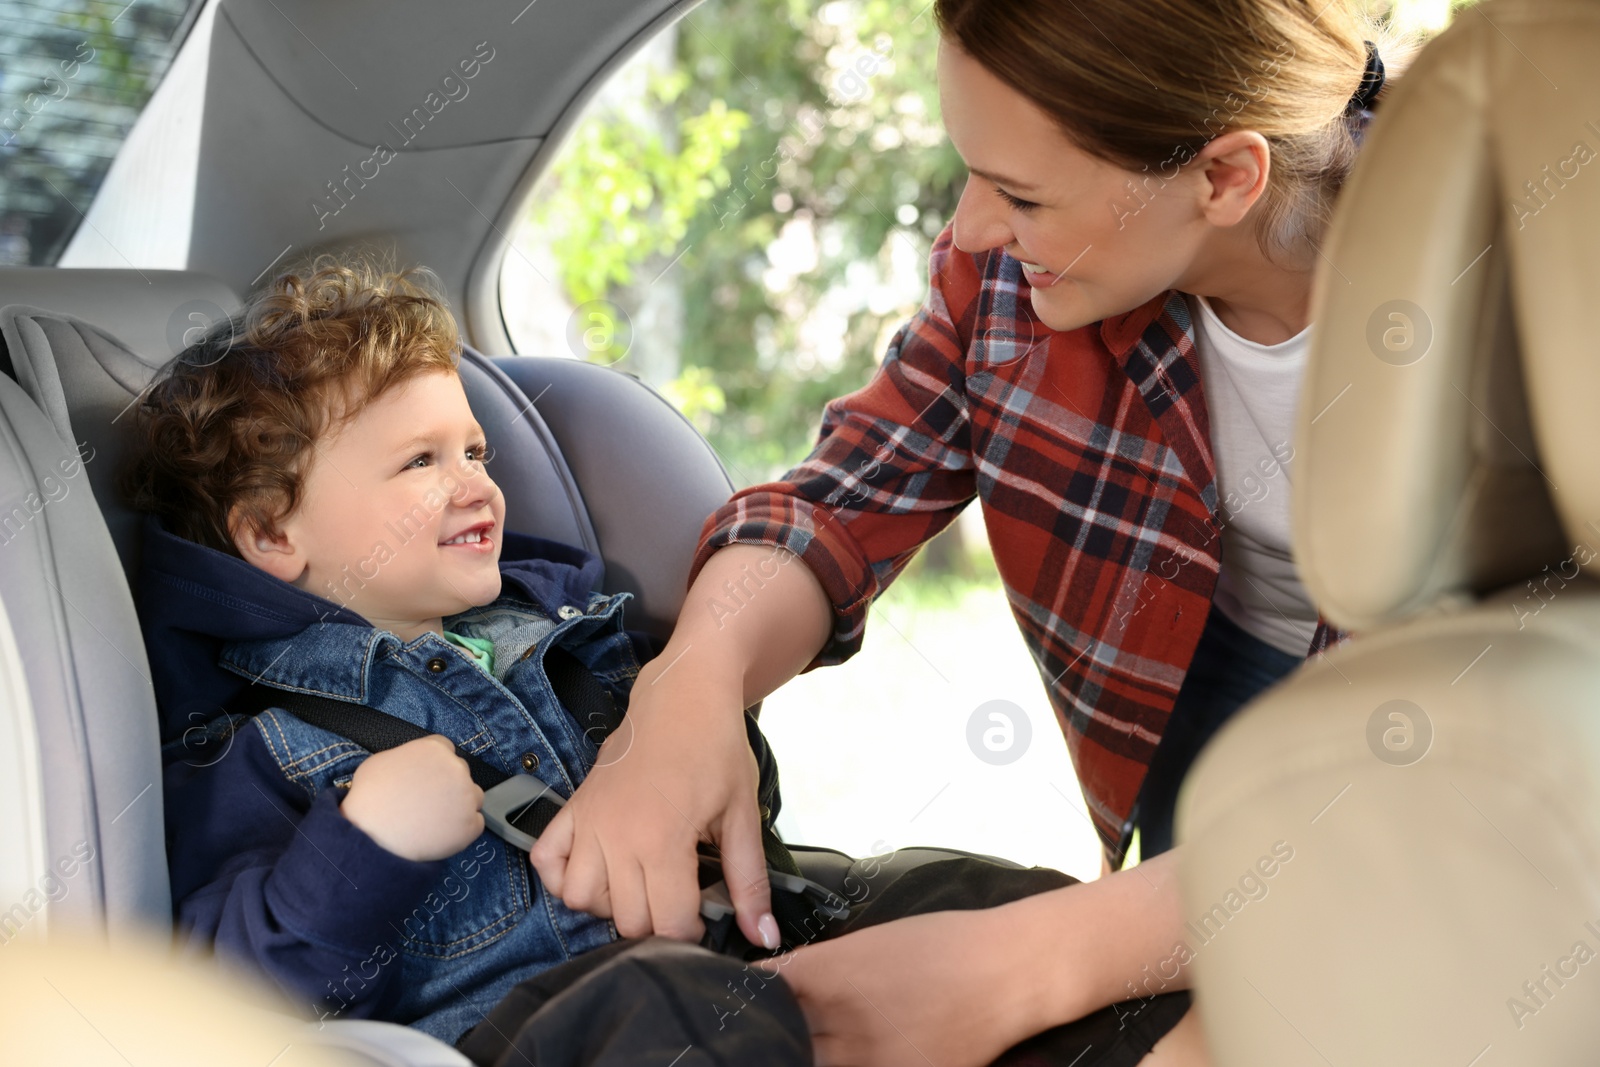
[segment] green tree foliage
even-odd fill
[[[696,114],[682,114],[678,102],[690,78],[682,69],[652,78],[639,110],[651,115],[666,110],[668,127],[601,113],[580,124],[559,165],[559,193],[539,203],[535,216],[540,229],[553,236],[552,249],[561,265],[563,284],[575,304],[605,298],[614,287],[632,285],[637,266],[655,257],[673,254],[688,234],[690,223],[716,191],[731,182],[724,158],[739,142],[750,118],[719,99],[711,100]]]
[[[757,481],[798,460],[809,450],[826,400],[863,385],[880,354],[886,330],[909,315],[909,304],[848,309],[842,359],[801,364],[801,333],[825,297],[863,284],[859,265],[885,263],[893,241],[920,263],[959,194],[962,165],[941,134],[934,74],[935,32],[930,8],[919,15],[884,0],[816,5],[805,0],[707,0],[678,23],[678,80],[653,83],[649,111],[596,113],[585,119],[550,176],[558,186],[540,197],[535,218],[552,233],[568,296],[575,304],[603,297],[630,309],[635,287],[669,266],[679,277],[685,302],[681,378],[661,384],[708,436],[741,480]],[[790,219],[809,219],[818,237],[817,264],[775,291],[762,280],[770,265],[768,251]]]
[[[919,13],[886,0],[816,5],[800,0],[709,0],[680,36],[680,53],[702,99],[744,93],[756,122],[729,164],[736,181],[709,205],[713,224],[692,253],[704,296],[686,307],[686,333],[696,341],[687,354],[711,371],[727,396],[727,410],[709,428],[712,441],[753,479],[788,466],[809,451],[825,402],[863,385],[882,353],[886,333],[907,317],[922,294],[896,306],[846,304],[842,359],[801,359],[812,314],[830,293],[849,292],[886,273],[895,242],[920,265],[958,197],[963,166],[941,131],[934,71],[937,36],[930,7]],[[776,290],[760,281],[768,264],[768,249],[791,219],[808,219],[817,236],[816,267]],[[759,279],[756,284],[729,284],[743,278]]]

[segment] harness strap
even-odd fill
[[[238,714],[254,715],[273,707],[281,707],[306,723],[342,737],[371,752],[379,752],[428,736],[431,732],[415,724],[367,705],[326,696],[251,683],[230,709]],[[623,718],[609,692],[578,659],[562,647],[551,646],[543,662],[557,699],[597,746],[618,726]],[[506,818],[510,825],[534,839],[543,833],[562,805],[548,797],[542,797]],[[473,782],[486,792],[514,776],[457,746],[457,754],[467,763]]]
[[[391,749],[429,735],[429,731],[410,722],[366,705],[326,696],[253,684],[231,709],[237,713],[254,714],[272,707],[282,708],[308,724],[338,735],[371,752]],[[511,776],[458,746],[456,752],[468,763],[473,781],[482,789],[488,790]]]
[[[578,658],[564,648],[553,646],[547,650],[543,662],[545,673],[559,701],[590,740],[598,746],[620,726],[624,716],[624,709],[619,708],[611,693]]]

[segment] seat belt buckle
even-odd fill
[[[565,798],[533,774],[521,774],[513,776],[485,791],[481,808],[486,827],[501,839],[525,852],[531,849],[536,838],[516,827],[511,820],[542,799],[559,808],[565,805]]]
[[[810,902],[815,913],[830,919],[844,919],[850,916],[849,904],[844,898],[818,883],[802,877],[775,870],[769,867],[767,873],[772,888],[802,896]],[[705,919],[715,922],[734,914],[735,909],[725,880],[720,880],[702,890],[700,913]]]

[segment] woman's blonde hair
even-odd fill
[[[1051,116],[1074,143],[1092,155],[1140,174],[1133,191],[1141,201],[1154,194],[1216,134],[1246,128],[1262,133],[1271,148],[1269,184],[1254,213],[1257,239],[1266,254],[1288,253],[1305,238],[1320,243],[1336,197],[1356,158],[1355,115],[1348,110],[1367,66],[1366,40],[1374,41],[1386,70],[1385,95],[1421,43],[1414,34],[1399,32],[1355,9],[1348,0],[1066,0],[936,0],[936,14],[944,37]]]

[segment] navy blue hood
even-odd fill
[[[218,716],[247,683],[218,664],[218,656],[227,642],[287,638],[322,620],[371,626],[359,613],[279,579],[240,558],[172,534],[155,515],[144,515],[141,570],[137,582],[136,600],[162,722],[162,741],[169,742]],[[513,593],[531,601],[553,619],[564,604],[583,608],[604,577],[604,563],[598,555],[562,543],[503,529],[500,565],[503,581],[502,595]],[[657,650],[651,637],[631,633],[643,662]]]

